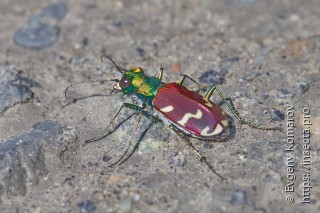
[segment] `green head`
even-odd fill
[[[145,77],[146,77],[142,68],[138,67],[133,67],[133,68],[125,72],[124,72],[122,77],[119,81],[114,87],[115,89],[120,90],[125,94],[131,95],[129,94],[134,94],[140,86],[144,81]]]

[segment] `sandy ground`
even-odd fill
[[[0,207],[0,212],[86,212],[296,212],[319,212],[320,205],[319,170],[319,87],[320,43],[319,16],[320,6],[318,1],[288,0],[272,1],[238,0],[190,1],[109,1],[103,0],[37,1],[1,0],[0,5]],[[218,81],[220,90],[233,101],[234,106],[245,119],[270,127],[281,127],[283,131],[262,131],[239,125],[225,105],[220,106],[231,116],[231,136],[224,142],[206,142],[187,137],[201,153],[205,155],[217,172],[228,180],[223,181],[216,175],[162,122],[153,124],[148,118],[143,118],[133,141],[140,146],[123,164],[110,168],[111,164],[117,161],[129,144],[136,118],[128,109],[118,117],[113,133],[94,143],[83,145],[85,140],[95,136],[104,129],[123,103],[132,101],[120,95],[108,95],[112,89],[113,82],[96,83],[79,85],[70,89],[68,99],[64,95],[65,88],[72,83],[94,79],[120,78],[120,73],[107,61],[101,62],[99,57],[104,54],[112,56],[119,66],[127,68],[134,66],[143,67],[148,75],[155,75],[161,66],[165,68],[164,82],[176,82],[183,73],[199,81],[202,87],[207,88]],[[221,103],[216,93],[211,100]],[[88,97],[73,103],[71,99]]]

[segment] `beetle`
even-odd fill
[[[187,75],[182,75],[177,82],[167,83],[162,81],[164,69],[160,67],[160,71],[154,76],[147,75],[141,67],[134,67],[128,70],[121,69],[109,56],[103,56],[110,60],[122,75],[119,79],[103,80],[94,80],[89,82],[95,82],[112,81],[116,82],[111,93],[117,91],[129,96],[133,96],[138,100],[140,104],[128,103],[123,103],[119,110],[111,120],[109,125],[96,137],[86,140],[86,142],[91,142],[99,140],[104,137],[106,132],[110,126],[114,124],[116,118],[123,108],[128,108],[133,110],[139,115],[134,129],[134,133],[137,129],[141,118],[143,115],[154,119],[154,121],[162,121],[166,124],[197,154],[199,158],[207,164],[211,170],[221,178],[225,179],[213,169],[213,167],[207,162],[206,157],[199,152],[182,134],[185,134],[200,140],[209,141],[221,141],[226,139],[230,132],[230,128],[227,115],[219,106],[210,100],[211,95],[216,91],[220,97],[240,123],[257,129],[266,130],[279,130],[279,128],[270,128],[262,127],[247,121],[241,117],[232,104],[221,92],[217,85],[213,85],[203,97],[198,92],[192,91],[183,85],[184,81],[188,78],[200,87],[196,81]],[[129,145],[125,152],[118,161],[111,165],[114,165],[120,162],[126,154],[132,142],[134,134],[132,133]],[[65,91],[65,95],[67,98],[67,90],[76,83],[68,86]]]

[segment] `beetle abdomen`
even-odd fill
[[[206,99],[197,93],[189,90],[185,87],[176,83],[170,83],[159,89],[152,103],[155,109],[163,115],[173,124],[188,133],[196,137],[203,139],[217,139],[220,135],[224,135],[224,138],[227,130],[228,122],[226,116],[221,108],[212,102]]]

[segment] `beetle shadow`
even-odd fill
[[[122,120],[116,125],[112,128],[114,129],[110,131],[104,135],[100,137],[95,140],[91,141],[87,141],[89,140],[91,139],[89,139],[85,140],[85,143],[82,145],[84,146],[89,143],[92,143],[103,139],[107,137],[119,129],[122,124],[123,124],[130,119],[135,115],[137,114],[135,113],[133,113],[131,114]]]
[[[137,150],[138,149],[141,142],[145,136],[146,134],[156,122],[154,121],[152,121],[145,129],[140,135],[140,136],[134,146],[132,150],[119,164],[120,165],[121,165],[127,161]]]
[[[237,131],[236,122],[234,118],[230,115],[227,112],[226,114],[228,122],[229,133],[227,137],[222,141],[218,141],[221,142],[225,142],[231,139],[234,139]],[[233,103],[230,98],[227,98],[227,99],[234,109],[235,109]],[[224,101],[220,101],[218,104],[219,107],[220,105],[220,107],[225,104]]]
[[[229,135],[227,137],[225,141],[227,141],[231,139],[234,139],[237,131],[237,128],[235,124],[236,124],[234,118],[227,114],[228,124],[229,131]]]
[[[144,138],[147,133],[152,127],[155,124],[159,122],[160,121],[152,121],[145,129],[140,135],[132,150],[118,165],[121,165],[127,161],[138,149],[141,142]],[[225,140],[221,141],[213,141],[216,142],[226,142],[229,140],[234,138],[237,131],[237,129],[235,125],[234,124],[234,120],[231,116],[227,114],[227,118],[229,126],[229,134]],[[188,135],[182,133],[182,137],[186,138],[184,139],[187,140],[188,140]],[[210,169],[212,166],[207,162],[205,162],[209,165]]]

